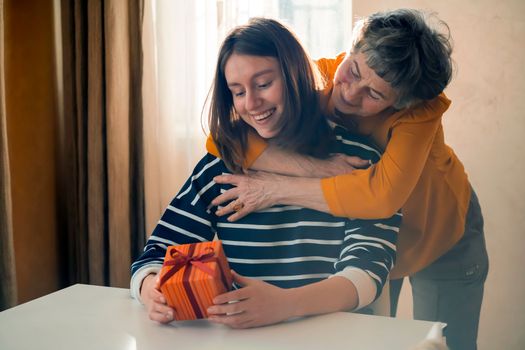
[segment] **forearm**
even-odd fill
[[[330,212],[328,205],[325,200],[321,186],[320,180],[315,178],[305,178],[282,176],[279,181],[274,182],[275,188],[273,192],[275,204],[294,205],[328,213]]]
[[[379,220],[348,220],[345,229],[345,235],[339,256],[339,260],[335,263],[335,267],[338,272],[334,275],[347,278],[352,281],[358,291],[359,303],[358,308],[365,307],[379,297],[387,280],[396,258],[396,245],[401,219],[401,215],[396,215],[390,218]]]
[[[357,307],[358,303],[357,289],[351,281],[346,278],[338,276],[337,276],[315,283],[307,285],[302,287],[286,290],[290,308],[290,317],[298,317],[321,314],[340,311],[351,310]]]
[[[321,170],[322,172],[323,167],[319,166],[321,160],[306,156],[286,151],[277,147],[278,146],[269,145],[265,150],[253,163],[249,169],[258,170],[291,176],[304,177],[322,177]]]

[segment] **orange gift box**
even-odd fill
[[[174,315],[176,320],[193,320],[207,317],[207,308],[213,304],[212,300],[216,296],[230,290],[232,285],[232,278],[227,260],[220,241],[212,241],[168,247],[162,268],[160,272],[160,289],[168,304],[175,310]]]

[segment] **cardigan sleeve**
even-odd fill
[[[355,170],[351,173],[328,178],[322,179],[321,184],[324,196],[332,214],[338,216],[365,218],[389,217],[402,207],[408,198],[418,181],[429,156],[436,133],[441,124],[441,115],[448,108],[450,101],[443,95],[433,100],[419,105],[419,106],[402,112],[390,128],[391,135],[384,153],[379,161],[368,169]]]

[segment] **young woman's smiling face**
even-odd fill
[[[359,53],[347,55],[336,71],[334,78],[334,86],[331,98],[336,110],[344,114],[355,115],[363,117],[373,116],[394,105],[397,98],[397,94],[390,84],[377,75],[367,64],[365,54]]]
[[[282,115],[284,109],[283,88],[283,81],[279,63],[275,58],[271,57],[244,55],[233,53],[227,60],[224,71],[227,84],[232,94],[234,106],[237,113],[245,122],[254,128],[261,137],[268,139],[275,137],[280,130],[277,130],[277,125]]]

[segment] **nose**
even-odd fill
[[[359,86],[359,82],[353,81],[354,82],[350,82],[343,84],[343,96],[346,102],[347,102],[353,105],[357,105],[360,103],[361,99],[362,91],[363,89]]]
[[[249,90],[246,92],[245,101],[245,109],[248,111],[253,111],[257,109],[261,103],[261,100],[256,91]]]

